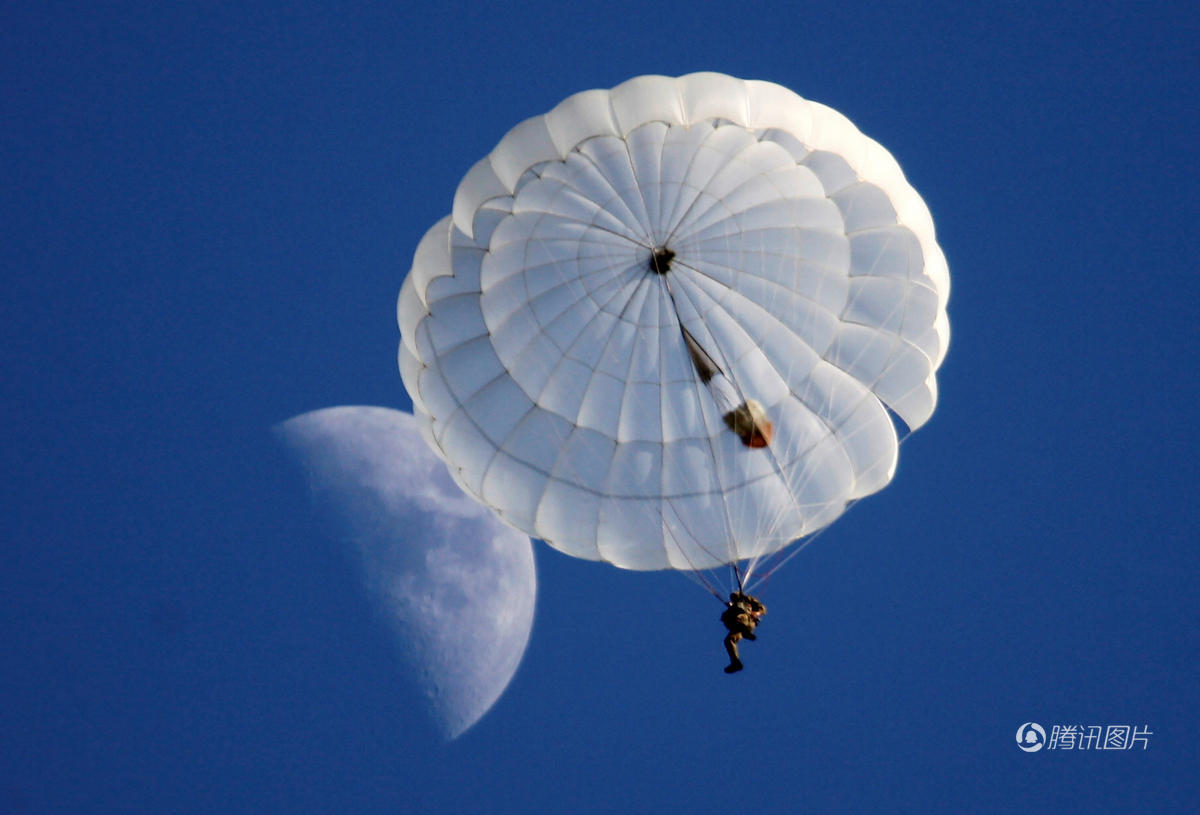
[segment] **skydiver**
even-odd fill
[[[724,640],[724,645],[730,659],[730,664],[724,669],[725,673],[731,674],[742,670],[744,666],[740,660],[737,644],[743,638],[752,641],[756,640],[755,628],[766,613],[766,607],[755,597],[739,592],[730,593],[730,598],[720,618],[729,632]]]

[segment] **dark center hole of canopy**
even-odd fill
[[[660,274],[666,274],[670,269],[670,263],[675,258],[675,253],[665,246],[654,249],[649,262],[649,269],[653,272]]]

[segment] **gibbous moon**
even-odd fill
[[[442,461],[424,444],[412,415],[380,407],[340,406],[299,415],[273,428],[305,471],[315,511],[331,524],[332,533],[358,551],[367,588],[387,619],[428,705],[429,714],[448,741],[457,737],[486,713],[508,685],[527,647],[537,589],[531,539],[501,523],[491,512],[458,489]]]

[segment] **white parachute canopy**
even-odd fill
[[[927,209],[890,154],[837,112],[774,84],[703,72],[678,78],[643,75],[609,90],[586,91],[515,127],[459,184],[451,214],[433,226],[421,242],[399,296],[400,369],[425,436],[462,486],[513,526],[569,554],[632,569],[705,569],[768,555],[834,521],[850,502],[884,488],[896,469],[899,428],[913,430],[927,421],[936,406],[936,371],[947,351],[949,274]]]

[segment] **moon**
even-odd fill
[[[306,474],[314,509],[333,534],[358,554],[366,587],[396,638],[401,656],[409,665],[433,722],[448,742],[472,726],[493,706],[513,677],[529,642],[537,587],[531,539],[503,524],[495,515],[460,490],[441,461],[422,440],[412,415],[378,406],[338,406],[301,414],[274,427],[274,432]]]

